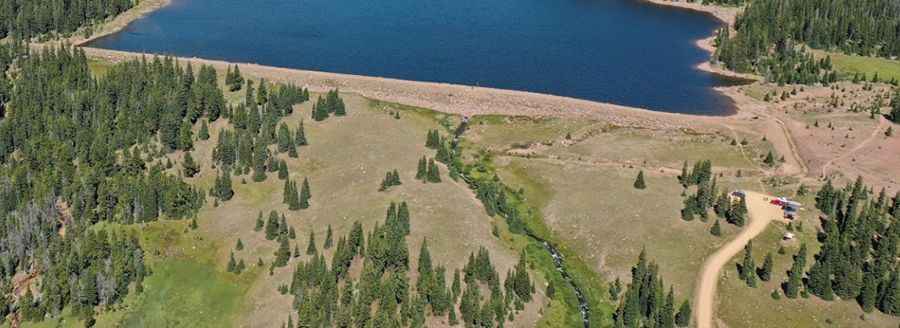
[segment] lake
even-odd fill
[[[121,32],[93,41],[90,46],[112,49],[198,57],[302,69],[530,91],[672,112],[717,115],[733,113],[732,100],[712,90],[714,86],[732,85],[734,81],[695,69],[696,64],[708,60],[709,54],[695,46],[695,41],[709,36],[721,24],[711,16],[689,11],[660,7],[635,0],[395,0],[383,1],[349,0],[174,0],[171,4],[131,24]]]

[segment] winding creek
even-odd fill
[[[583,292],[575,280],[571,276],[566,269],[563,255],[558,250],[554,245],[532,233],[531,231],[526,229],[526,234],[531,238],[541,243],[550,254],[552,256],[556,270],[560,272],[561,276],[568,282],[573,289],[579,303],[579,309],[581,313],[584,328],[590,328],[590,306]]]

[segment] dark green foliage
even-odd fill
[[[398,171],[396,169],[386,173],[384,178],[378,191],[387,191],[391,186],[397,186],[402,184]]]
[[[312,118],[316,121],[322,121],[326,119],[331,115],[340,116],[346,115],[346,109],[343,101],[341,98],[337,89],[328,92],[324,98],[319,97],[313,107],[312,112]]]
[[[367,249],[363,253],[362,226],[355,222],[349,235],[339,238],[329,267],[323,255],[316,254],[307,261],[297,264],[288,292],[295,299],[301,327],[320,326],[423,327],[427,316],[447,316],[449,322],[460,321],[456,313],[457,301],[461,295],[462,300],[459,305],[462,321],[466,326],[495,327],[505,322],[511,304],[522,301],[512,288],[515,280],[524,280],[510,273],[503,286],[485,250],[480,250],[477,261],[473,255],[465,271],[469,273],[463,294],[459,270],[455,270],[452,287],[448,288],[445,268],[432,262],[428,242],[423,242],[418,260],[418,280],[411,286],[407,273],[409,257],[401,217],[405,216],[402,203],[399,207],[395,204],[389,207],[386,220],[371,231]],[[358,278],[352,279],[346,274],[351,261],[358,256],[362,258],[362,272]],[[490,299],[483,300],[479,290],[481,283],[490,287]],[[531,298],[531,286],[524,289]]]
[[[200,170],[199,165],[195,161],[191,153],[192,152],[186,152],[184,158],[182,162],[183,172],[185,177],[194,177]]]
[[[429,159],[428,162],[427,171],[425,177],[425,181],[432,183],[437,183],[441,182],[440,173],[439,168],[434,159]]]
[[[288,239],[282,236],[279,241],[279,246],[275,253],[275,258],[272,264],[276,267],[282,267],[286,265],[291,256],[291,253],[288,241]]]
[[[632,278],[614,315],[614,327],[640,327],[644,326],[673,328],[676,324],[680,324],[683,315],[680,311],[675,314],[675,295],[671,286],[667,294],[662,278],[658,274],[659,269],[656,264],[647,260],[646,252],[642,250],[637,263],[631,270]],[[612,296],[617,300],[621,283],[617,282],[616,292]],[[690,311],[688,307],[686,315],[690,316]]]
[[[802,286],[803,273],[805,269],[806,261],[806,244],[802,244],[800,250],[794,257],[794,261],[790,270],[788,273],[788,280],[783,287],[785,296],[792,299],[797,297],[799,291]]]
[[[327,250],[331,248],[333,244],[333,233],[331,225],[329,223],[326,234],[326,238],[323,245],[323,249]]]
[[[264,222],[262,219],[262,212],[260,211],[256,220],[256,224],[254,228],[254,231],[258,232],[262,230],[264,226]]]
[[[745,245],[744,252],[744,257],[739,269],[739,273],[742,280],[750,287],[756,287],[757,283],[757,274],[756,269],[755,262],[752,255],[752,240]]]
[[[816,207],[824,213],[820,238],[822,245],[818,254],[814,257],[815,261],[808,271],[807,290],[825,300],[832,300],[837,296],[843,299],[856,299],[864,311],[872,311],[876,308],[887,314],[897,315],[900,308],[896,302],[898,281],[895,263],[897,255],[898,227],[890,212],[889,200],[885,193],[880,193],[876,198],[870,188],[866,187],[860,178],[856,182],[839,189],[834,187],[829,180],[818,192],[816,199]]]
[[[304,178],[301,189],[299,199],[299,209],[305,209],[310,206],[309,201],[311,198],[311,193],[309,183],[307,178]],[[293,187],[296,189],[296,186]]]
[[[681,304],[677,313],[675,322],[678,327],[686,327],[690,324],[691,316],[692,311],[690,303],[686,300]]]
[[[747,211],[746,199],[744,197],[740,197],[737,205],[731,207],[731,209],[727,215],[727,221],[732,224],[741,227],[746,223]]]
[[[227,266],[227,272],[232,272],[232,273],[236,271],[237,263],[235,259],[233,251],[232,253],[231,251],[230,256]]]
[[[285,179],[284,185],[283,198],[283,202],[288,205],[289,210],[295,211],[303,208],[300,195],[298,193],[296,183],[289,179]],[[307,205],[308,208],[308,202]]]
[[[57,33],[64,35],[69,35],[84,26],[88,26],[95,22],[101,22],[118,15],[133,7],[137,3],[126,0],[105,1],[87,0],[74,0],[52,3],[43,1],[9,0],[3,2],[0,6],[0,30],[0,39],[11,36],[21,40],[26,40],[42,34]]]
[[[201,140],[207,140],[210,138],[208,125],[206,120],[202,120],[200,129],[198,133],[198,139]]]
[[[730,69],[743,72],[754,71],[763,74],[771,81],[789,84],[829,83],[836,81],[836,74],[832,70],[830,58],[817,60],[797,46],[800,42],[819,49],[838,50],[846,53],[886,57],[897,56],[900,52],[900,37],[896,32],[900,24],[900,8],[893,0],[879,0],[865,1],[843,0],[826,1],[816,0],[758,0],[752,2],[738,18],[733,28],[738,32],[732,37],[727,28],[723,28],[715,41],[717,45],[716,57]]]
[[[235,249],[238,251],[239,251],[243,250],[244,246],[241,239],[239,238],[236,243]]]
[[[764,159],[763,163],[770,167],[774,167],[775,165],[776,164],[774,155],[772,151],[770,150]]]
[[[286,180],[289,176],[289,173],[287,164],[284,160],[280,160],[278,163],[278,178],[282,180]]]
[[[644,174],[642,169],[638,174],[635,181],[633,185],[635,189],[641,189],[641,190],[646,188],[646,185],[644,179]]]
[[[228,201],[233,197],[234,193],[232,186],[231,177],[229,171],[225,169],[221,175],[217,175],[216,180],[215,178],[214,186],[210,193],[213,196],[217,198],[221,201]]]
[[[426,141],[425,146],[428,148],[437,150],[444,142],[440,135],[438,130],[434,129],[435,130],[429,130],[426,136]]]
[[[302,119],[296,131],[295,144],[298,146],[307,146],[308,142],[305,134],[304,123]]]
[[[426,157],[425,159],[424,155],[418,162],[417,171],[415,178],[418,180],[426,181],[427,173],[427,167],[428,169]]]
[[[228,67],[225,79],[225,83],[228,87],[229,91],[233,92],[237,91],[241,89],[244,83],[244,79],[239,69],[238,65],[234,65],[234,69]]]
[[[762,267],[758,270],[758,274],[759,278],[763,281],[768,281],[771,279],[771,275],[773,271],[774,261],[772,253],[768,253],[765,258]]]
[[[308,245],[306,250],[306,254],[309,255],[314,255],[318,253],[316,245],[315,236],[315,235],[314,231],[311,231],[310,234],[308,241]]]

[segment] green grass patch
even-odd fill
[[[818,50],[813,50],[813,54],[818,58],[823,58],[827,56],[831,56],[833,67],[842,74],[844,78],[851,78],[855,73],[865,74],[868,80],[877,73],[882,81],[888,81],[894,78],[900,81],[900,61],[883,58],[854,55],[849,55]]]

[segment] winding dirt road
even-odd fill
[[[695,309],[695,318],[698,328],[712,328],[715,303],[715,295],[719,277],[724,266],[736,255],[741,252],[749,241],[764,231],[770,221],[782,219],[781,209],[770,204],[767,200],[773,197],[756,192],[747,191],[748,223],[738,235],[717,251],[704,262],[695,294],[694,305]]]

